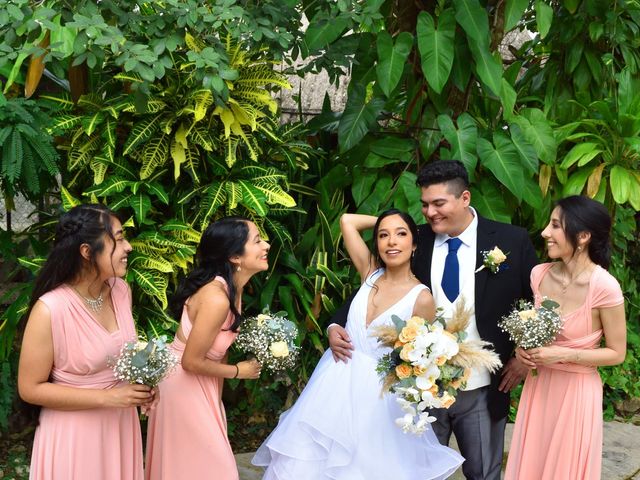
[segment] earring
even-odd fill
[[[241,266],[238,265],[236,268],[236,272],[240,272],[241,270]]]
[[[411,259],[413,259],[415,254],[415,250],[412,250],[411,257]]]
[[[577,251],[579,254],[582,250],[582,246],[578,246],[577,249]]]

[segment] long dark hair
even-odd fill
[[[412,243],[415,247],[417,245],[418,235],[417,225],[411,216],[407,213],[401,210],[395,209],[389,209],[382,212],[378,217],[373,230],[373,255],[378,265],[382,267],[387,267],[382,259],[378,250],[378,244],[377,239],[380,223],[385,218],[392,215],[398,215],[407,225],[412,235]]]
[[[217,276],[224,278],[228,287],[228,294],[231,311],[234,317],[234,321],[230,329],[235,332],[243,319],[235,306],[235,301],[237,292],[233,282],[233,277],[234,266],[229,259],[234,256],[243,254],[249,233],[248,219],[241,217],[233,217],[225,217],[210,224],[202,235],[198,248],[195,268],[182,280],[175,294],[171,300],[171,311],[176,319],[180,319],[185,301],[198,290]]]
[[[80,246],[88,243],[90,252],[89,264],[97,269],[96,256],[102,252],[105,246],[105,235],[113,240],[113,247],[115,251],[115,239],[112,232],[112,218],[117,217],[110,209],[100,204],[84,204],[75,207],[61,215],[56,228],[53,247],[35,280],[27,316],[36,302],[42,295],[75,278],[81,273],[83,266],[83,258],[80,252]]]
[[[556,204],[560,209],[560,219],[567,239],[575,251],[579,244],[578,237],[581,232],[588,232],[591,236],[588,246],[588,254],[591,260],[605,269],[609,267],[611,259],[610,233],[612,222],[610,215],[605,206],[596,201],[584,196],[575,195],[559,200]]]

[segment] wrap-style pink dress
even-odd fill
[[[143,461],[141,431],[136,408],[96,408],[84,410],[64,411],[42,407],[35,435],[29,477],[33,480],[60,480],[81,479],[104,480],[141,480],[143,476]],[[64,285],[44,294],[40,299],[50,310],[54,358],[51,379],[52,383],[76,388],[109,389],[119,384],[108,364],[108,358],[117,356],[125,342],[136,340],[136,335],[131,310],[131,296],[127,284],[121,279],[112,279],[111,297],[119,329],[111,334],[94,317],[71,287]]]
[[[527,375],[518,409],[504,480],[600,480],[603,436],[603,414],[602,409],[603,387],[597,368],[571,363],[556,363],[538,367],[538,376]],[[622,291],[616,279],[601,267],[597,266],[592,273],[584,305],[564,317],[563,329],[552,344],[577,349],[589,349],[598,348],[603,334],[602,330],[592,331],[592,309],[613,307],[623,303]],[[536,299],[540,301],[539,285],[553,263],[537,265],[531,272],[531,286]]]
[[[146,480],[189,480],[209,478],[219,480],[238,480],[239,476],[235,460],[227,435],[227,426],[224,406],[221,399],[224,378],[197,375],[186,371],[178,364],[175,371],[159,385],[160,400],[156,408],[149,415],[146,450]],[[214,362],[221,362],[237,334],[229,329],[233,322],[233,316],[230,312],[206,356]],[[184,336],[187,340],[192,330],[192,324],[184,304],[180,326]],[[176,337],[171,345],[172,352],[181,360],[186,345]],[[219,281],[226,285],[223,277],[215,277]]]

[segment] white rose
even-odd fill
[[[265,321],[270,319],[271,318],[269,315],[265,314],[258,314],[256,318],[257,322],[258,325],[261,326],[263,325]]]
[[[276,358],[285,357],[289,355],[289,351],[287,343],[284,341],[278,341],[271,344],[269,348],[272,356]]]
[[[505,261],[506,260],[506,256],[501,250],[501,249],[496,246],[496,247],[489,252],[488,257],[493,264],[498,265]]]
[[[520,318],[523,322],[526,322],[536,317],[537,313],[535,309],[528,309],[530,310],[526,310],[518,312],[518,314]]]

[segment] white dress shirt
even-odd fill
[[[431,281],[434,300],[437,308],[442,308],[442,313],[446,321],[450,319],[456,303],[464,299],[466,309],[469,309],[471,314],[466,332],[468,340],[479,340],[480,336],[477,328],[475,314],[475,279],[477,240],[477,231],[478,221],[476,211],[470,207],[474,219],[458,237],[462,242],[457,253],[459,265],[459,294],[452,304],[446,296],[441,285],[445,262],[449,247],[446,241],[451,237],[446,234],[436,234],[434,243],[431,267]],[[473,390],[490,384],[491,380],[489,371],[484,368],[473,368],[464,390]]]

